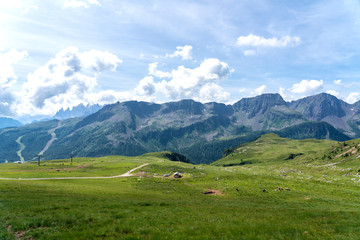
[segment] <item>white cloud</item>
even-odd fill
[[[133,94],[130,92],[120,92],[112,90],[105,90],[95,93],[95,92],[87,94],[86,97],[86,101],[91,104],[98,104],[102,105],[116,102],[117,101],[123,101],[134,100],[133,98]]]
[[[186,46],[177,46],[176,49],[177,49],[173,54],[167,55],[165,56],[168,57],[172,58],[175,57],[182,57],[183,60],[188,60],[192,59],[192,51],[193,47],[189,45],[184,45]]]
[[[99,1],[95,0],[65,0],[64,4],[64,8],[80,8],[78,7],[89,8],[91,4],[99,7],[101,7],[101,5]]]
[[[246,50],[243,52],[244,56],[252,56],[256,54],[256,51],[254,50]]]
[[[248,90],[246,88],[242,88],[238,90],[238,93],[243,93]]]
[[[70,47],[61,51],[52,59],[43,66],[39,67],[36,71],[28,75],[26,84],[25,82],[21,91],[17,93],[19,100],[15,110],[20,114],[52,114],[62,107],[67,108],[83,103],[89,103],[88,95],[94,92],[97,82],[97,78],[100,73],[106,70],[115,71],[118,64],[122,62],[118,57],[108,52],[104,52],[93,50],[85,52],[80,52],[76,47]]]
[[[0,116],[12,116],[13,114],[12,108],[15,98],[14,94],[10,92],[9,88],[17,81],[17,76],[14,69],[13,65],[27,56],[28,56],[28,52],[24,51],[11,50],[7,52],[0,52]]]
[[[192,98],[197,95],[202,87],[209,83],[213,83],[218,81],[224,78],[230,74],[229,66],[225,63],[217,59],[211,58],[212,59],[207,59],[202,62],[199,67],[192,69],[186,68],[183,66],[178,67],[178,69],[171,71],[172,79],[167,82],[162,82],[164,86],[165,93],[169,98],[174,99]]]
[[[25,51],[10,50],[10,51],[2,53],[0,51],[0,88],[6,88],[12,85],[17,79],[17,77],[14,70],[13,65],[14,64],[19,61],[28,56],[28,53]]]
[[[299,45],[301,43],[301,39],[299,37],[295,36],[286,36],[279,38],[274,37],[270,38],[266,38],[262,37],[251,34],[247,36],[242,36],[238,37],[236,44],[241,47],[272,47],[276,48],[285,47],[291,47]]]
[[[252,92],[250,93],[254,95],[255,93],[255,95],[259,95],[263,94],[267,87],[266,85],[262,85],[256,89]]]
[[[290,90],[292,93],[301,94],[310,94],[322,88],[323,86],[323,80],[303,80],[299,83],[293,84],[293,85],[290,89]]]
[[[357,85],[358,84],[354,82],[350,83],[342,83],[344,82],[340,79],[336,80],[334,80],[333,83],[339,87],[347,88],[351,88]]]
[[[148,76],[140,80],[140,81],[136,88],[134,90],[135,94],[139,96],[150,96],[156,93],[156,87],[154,82],[154,78],[152,76]]]
[[[345,100],[347,100],[345,101],[351,104],[356,102],[360,100],[360,92],[353,92],[351,93],[347,96]]]
[[[286,92],[286,89],[282,87],[279,88],[279,93],[282,97],[282,98],[286,100],[287,99],[289,98]]]
[[[171,78],[171,73],[167,72],[159,71],[158,68],[158,63],[156,62],[152,63],[150,63],[149,66],[149,74],[156,77],[161,78]]]
[[[196,100],[204,102],[214,102],[212,101],[219,102],[228,102],[230,99],[230,93],[226,92],[222,87],[217,84],[213,83],[208,83],[200,89],[199,96],[200,97],[195,97],[195,101]]]
[[[175,100],[187,98],[192,98],[201,101],[228,101],[230,94],[220,87],[217,83],[228,76],[232,72],[226,63],[214,58],[209,59],[206,59],[201,63],[199,67],[193,69],[180,66],[170,72],[162,72],[157,70],[157,64],[153,64],[150,68],[151,70],[149,71],[152,75],[141,80],[138,85],[134,90],[135,94],[149,97],[157,94],[160,95],[164,95],[168,98]],[[154,77],[162,78],[164,76],[170,80],[164,80],[157,82],[154,81]]]
[[[285,101],[290,101],[298,99],[299,98],[295,96],[290,93],[289,90],[283,87],[280,87],[279,89],[279,93]]]
[[[327,90],[326,93],[330,94],[336,97],[339,97],[340,93],[339,95],[339,92],[332,90]]]
[[[0,116],[10,116],[14,115],[14,112],[12,110],[12,105],[15,100],[15,96],[10,92],[5,90],[0,87]]]
[[[340,79],[332,81],[334,82],[334,84],[341,86],[343,86],[342,81],[343,80]]]

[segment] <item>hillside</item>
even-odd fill
[[[184,154],[194,163],[210,163],[221,157],[221,153],[226,149],[251,141],[263,134],[272,132],[284,137],[299,139],[312,138],[342,141],[354,138],[360,134],[359,125],[360,104],[349,105],[328,94],[321,94],[289,103],[283,100],[279,94],[264,94],[256,97],[243,99],[232,105],[227,105],[219,103],[201,103],[191,100],[186,100],[161,104],[132,101],[108,105],[96,112],[87,116],[75,118],[36,123],[16,128],[11,128],[0,130],[0,140],[4,143],[0,147],[0,161],[13,161],[20,160],[22,156],[26,161],[33,159],[38,153],[42,153],[44,159],[66,158],[71,155],[75,156],[94,157],[109,155],[120,155],[135,156],[150,152],[163,151],[167,150]],[[26,147],[19,153],[20,145]]]
[[[344,142],[340,142],[329,140],[307,139],[301,140],[297,140],[279,137],[278,135],[271,133],[273,134],[265,134],[253,141],[225,151],[222,158],[212,163],[215,166],[239,166],[252,164],[268,166],[281,165],[286,166],[287,163],[294,164],[294,162],[303,164],[314,165],[334,166],[338,164],[349,164],[353,167],[358,167],[358,159],[360,156],[360,139],[356,139]]]
[[[0,211],[0,239],[236,239],[240,236],[245,239],[358,239],[360,195],[359,184],[360,179],[358,159],[360,139],[340,143],[327,140],[293,140],[279,137],[273,134],[268,134],[238,148],[236,154],[253,163],[237,166],[228,166],[194,165],[177,161],[169,161],[165,153],[151,153],[136,157],[110,156],[98,158],[80,158],[43,161],[39,167],[36,162],[0,164]],[[179,172],[183,177],[174,179],[174,172]]]
[[[243,144],[238,147],[233,149],[233,151],[228,151],[228,155],[219,160],[212,163],[212,165],[219,166],[230,166],[250,164],[272,164],[275,162],[282,162],[302,156],[309,159],[316,159],[320,158],[336,145],[337,142],[328,140],[304,139],[306,140],[295,140],[287,138],[282,138],[275,134],[266,134],[251,142]]]

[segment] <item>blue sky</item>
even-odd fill
[[[112,103],[117,101],[136,100],[163,102],[190,98],[203,102],[214,101],[232,103],[242,98],[265,93],[279,93],[288,101],[326,91],[349,103],[360,101],[360,0],[314,0],[290,1],[286,0],[198,1],[173,1],[151,0],[147,1],[85,0],[14,0],[0,2],[0,115],[18,118],[29,115],[52,115],[61,108],[70,108],[79,104]]]

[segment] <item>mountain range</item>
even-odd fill
[[[14,127],[21,126],[22,124],[22,123],[14,119],[6,117],[0,117],[0,130],[1,128]]]
[[[360,137],[360,102],[349,104],[329,94],[323,93],[291,102],[287,102],[278,94],[265,94],[250,98],[245,98],[231,105],[213,102],[209,103],[202,103],[191,100],[184,100],[160,104],[144,102],[131,101],[106,105],[98,111],[87,116],[35,123],[19,127],[0,129],[0,161],[25,159],[30,160],[40,153],[46,159],[67,158],[71,155],[89,157],[108,155],[125,155],[134,156],[149,152],[168,150],[183,154],[195,163],[210,163],[220,158],[224,150],[255,139],[263,134],[273,132],[280,136],[296,139],[313,138],[343,141],[353,138]]]

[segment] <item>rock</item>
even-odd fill
[[[173,177],[174,175],[174,178],[182,178],[182,176],[180,172],[175,172],[177,173],[174,173]]]
[[[171,175],[169,174],[164,174],[164,177],[169,177]]]
[[[290,188],[285,188],[286,191],[290,191]]]

